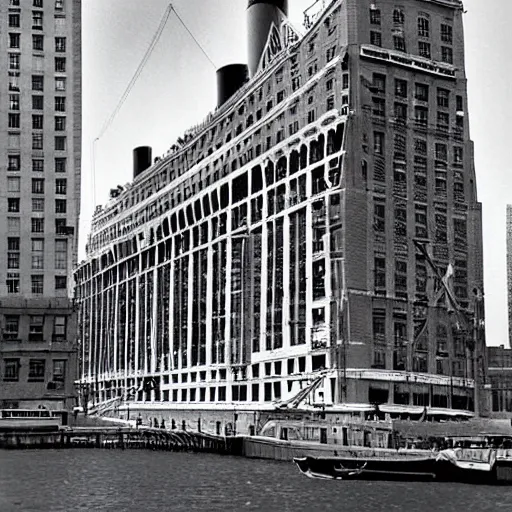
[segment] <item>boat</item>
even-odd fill
[[[311,478],[338,480],[352,479],[430,481],[436,479],[436,458],[431,456],[423,457],[416,457],[411,456],[400,458],[360,458],[338,457],[334,458],[322,457],[314,457],[294,458],[294,462],[302,473]]]
[[[367,464],[366,462],[354,468],[346,468],[341,462],[332,466],[332,474],[318,473],[313,470],[309,458],[305,457],[303,458],[295,458],[294,461],[302,472],[308,477],[316,479],[348,479],[359,476],[365,468]]]
[[[399,7],[383,1],[372,6],[352,0],[312,1],[303,30],[289,21],[287,0],[251,0],[247,1],[249,65],[232,64],[217,70],[218,104],[205,121],[188,130],[161,158],[153,159],[149,145],[134,149],[133,180],[113,190],[107,202],[96,207],[84,258],[75,271],[81,375],[77,384],[84,410],[99,415],[221,435],[259,434],[269,417],[291,415],[289,400],[312,385],[310,403],[301,405],[306,415],[321,411],[329,423],[361,422],[376,412],[380,419],[458,419],[476,417],[485,403],[478,372],[467,361],[482,365],[484,338],[480,320],[468,326],[463,312],[474,307],[469,290],[480,289],[479,215],[468,126],[463,53],[456,51],[453,65],[443,61],[440,43],[432,44],[432,60],[418,54],[418,45],[407,44],[408,51],[393,49],[392,22],[412,40],[417,38],[418,1],[406,0]],[[331,455],[343,449],[343,443],[278,439],[259,435],[247,440],[247,446],[291,461],[294,456]],[[450,20],[447,31],[459,45],[463,38],[461,1],[422,2],[420,23],[438,27]],[[439,88],[441,126],[425,100]],[[318,434],[330,438],[339,426],[318,424]],[[396,104],[399,112],[411,115],[394,119],[384,107]],[[462,276],[454,294],[450,274]],[[447,153],[455,161],[447,179]],[[455,269],[435,267],[455,260]]]
[[[6,432],[19,431],[55,431],[60,429],[66,422],[66,413],[61,411],[52,411],[45,409],[0,409],[0,431]]]
[[[475,484],[485,484],[512,485],[512,453],[502,448],[481,447],[447,449],[431,453],[423,457],[407,454],[400,458],[370,456],[360,453],[355,457],[294,457],[294,462],[302,473],[310,478],[338,480],[349,479],[382,480],[459,482]]]

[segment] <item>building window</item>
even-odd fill
[[[66,213],[67,205],[66,200],[64,199],[56,199],[55,202],[55,213],[60,214],[64,214]]]
[[[386,76],[380,74],[374,73],[372,78],[373,84],[373,89],[375,93],[384,94],[385,94],[386,90]]]
[[[55,90],[58,91],[65,91],[66,89],[66,78],[64,77],[56,77],[55,80]]]
[[[53,342],[54,341],[62,342],[66,340],[66,316],[54,316],[53,338]]]
[[[43,8],[43,0],[33,0],[33,7],[39,8]]]
[[[18,340],[19,334],[19,315],[5,315],[4,341],[11,341]]]
[[[55,228],[56,234],[61,235],[67,235],[68,233],[67,223],[66,219],[56,219],[55,222]]]
[[[424,107],[420,107],[419,106],[415,107],[415,121],[418,125],[423,126],[427,126],[428,122],[428,108]]]
[[[20,95],[18,94],[10,94],[9,97],[9,109],[12,110],[20,110]]]
[[[67,191],[67,179],[56,179],[55,183],[56,187],[55,192],[58,195],[66,195]]]
[[[32,275],[31,278],[31,290],[33,294],[39,294],[39,295],[43,294],[43,282],[44,276],[42,275]]]
[[[463,148],[458,146],[455,146],[454,149],[454,163],[458,164],[462,164],[463,162]]]
[[[441,46],[441,52],[442,62],[453,64],[453,52],[452,48],[443,46],[442,48]]]
[[[43,110],[43,96],[39,95],[33,95],[32,98],[32,109],[35,110]]]
[[[38,213],[43,213],[44,211],[44,198],[32,198],[32,211]]]
[[[42,30],[43,28],[43,12],[41,11],[33,11],[32,16],[32,29],[38,30]]]
[[[19,274],[13,273],[9,273],[7,274],[6,285],[8,294],[18,294],[20,291],[20,283]]]
[[[63,10],[64,6],[64,0],[55,0],[55,10]]]
[[[415,99],[420,101],[427,102],[428,102],[429,96],[429,86],[425,84],[418,83],[416,84],[415,93]]]
[[[11,213],[19,213],[20,209],[20,199],[18,198],[8,198],[8,212]]]
[[[15,128],[19,129],[20,127],[20,114],[13,114],[9,113],[8,116],[8,127],[11,128]]]
[[[32,181],[32,193],[35,194],[44,194],[44,179],[40,178],[33,178]]]
[[[20,169],[20,155],[8,155],[8,171],[19,171]]]
[[[420,37],[424,37],[428,38],[430,34],[430,20],[424,17],[419,17],[418,20],[418,36]]]
[[[18,54],[9,54],[9,69],[12,70],[19,70],[20,68],[20,55]]]
[[[401,122],[401,123],[405,123],[407,119],[407,105],[402,103],[395,103],[395,120]]]
[[[9,22],[8,24],[10,28],[20,28],[20,14],[9,14],[9,19],[8,17]]]
[[[66,373],[66,360],[53,360],[53,364],[52,379],[53,382],[61,383],[65,383]]]
[[[371,8],[370,11],[370,23],[374,25],[380,25],[381,23],[381,12],[379,9]]]
[[[373,45],[380,47],[382,46],[382,41],[381,32],[373,31],[371,31],[370,34],[370,43]]]
[[[56,136],[55,139],[55,150],[60,151],[65,151],[66,149],[66,137],[64,136]]]
[[[435,143],[435,154],[436,160],[445,161],[447,161],[447,148],[446,144],[439,143]]]
[[[28,382],[44,382],[45,377],[46,365],[46,361],[43,359],[29,359],[29,369]]]
[[[40,75],[32,75],[32,90],[37,91],[43,91],[44,89],[44,76]]]
[[[32,115],[32,129],[37,130],[42,130],[43,128],[43,115]]]
[[[449,108],[449,101],[450,91],[446,89],[441,88],[437,88],[437,103],[438,107],[443,108]]]
[[[386,288],[386,263],[385,258],[379,257],[375,257],[374,262],[374,285],[375,289],[379,289],[381,290]]]
[[[430,43],[419,41],[419,55],[422,57],[430,59],[431,57],[431,47]]]
[[[385,117],[386,113],[385,104],[385,100],[382,98],[373,97],[373,108],[372,112],[374,116]]]
[[[450,25],[445,24],[441,24],[441,41],[445,43],[452,44],[453,42],[453,27]]]
[[[44,341],[44,315],[30,315],[29,332],[29,341],[35,342],[39,342]]]
[[[60,112],[65,112],[66,110],[66,98],[57,96],[56,98],[55,96],[55,111]]]
[[[20,359],[16,358],[8,358],[4,359],[3,377],[3,381],[8,382],[15,382],[19,381],[19,377]]]
[[[449,113],[445,112],[438,112],[437,115],[437,129],[444,131],[448,131],[449,129]]]
[[[32,133],[32,149],[35,150],[42,150],[43,148],[43,133]]]
[[[408,94],[408,84],[406,80],[399,79],[395,79],[395,96],[405,98],[407,98]]]
[[[32,171],[35,172],[44,172],[44,160],[42,159],[33,159],[32,162]]]
[[[8,233],[11,234],[15,235],[19,235],[20,231],[20,218],[18,217],[8,217]]]
[[[20,259],[20,237],[8,237],[8,269],[19,269]]]
[[[67,277],[65,276],[55,276],[55,289],[58,290],[66,289],[67,287]]]
[[[402,25],[404,24],[405,18],[404,11],[400,8],[395,8],[393,11],[393,21],[395,24]]]
[[[383,155],[384,153],[384,133],[380,132],[374,132],[374,153],[377,155]]]
[[[65,131],[66,129],[66,117],[58,116],[56,116],[55,119],[55,131]]]
[[[18,177],[8,177],[7,182],[7,191],[11,193],[19,193],[20,191],[20,178]]]
[[[66,158],[56,158],[55,161],[55,172],[58,173],[65,173],[66,171]]]
[[[314,122],[316,117],[315,112],[315,110],[312,110],[308,112],[308,123],[310,123]]]
[[[9,91],[15,91],[19,92],[20,91],[19,82],[19,72],[10,72],[9,75]]]
[[[405,39],[403,36],[399,36],[395,35],[396,36],[393,36],[394,47],[396,51],[406,52],[406,48]]]
[[[64,57],[55,57],[55,72],[65,73],[66,71],[66,58]]]
[[[18,33],[13,33],[9,34],[9,48],[15,49],[19,49],[20,47],[20,34]]]
[[[32,35],[32,40],[33,50],[42,51],[44,50],[44,36],[38,34],[36,35]]]
[[[67,268],[68,253],[68,249],[67,240],[55,240],[55,270],[66,270]]]
[[[55,40],[55,51],[59,53],[64,52],[66,52],[66,38],[64,37],[56,37]]]
[[[43,233],[44,231],[44,218],[32,218],[31,221],[31,229],[32,233]]]
[[[32,270],[40,270],[44,268],[44,239],[32,239]]]

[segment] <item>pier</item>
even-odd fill
[[[218,436],[200,432],[177,430],[169,430],[146,427],[133,428],[129,427],[88,427],[86,428],[72,428],[55,431],[27,431],[19,430],[0,432],[0,449],[64,449],[83,448],[106,449],[144,449],[164,451],[179,451],[211,453],[230,455],[240,455],[242,451],[242,438]]]

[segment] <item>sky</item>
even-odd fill
[[[143,71],[114,121],[93,147],[93,143],[112,114],[150,44],[169,2],[165,0],[83,0],[83,131],[81,241],[81,259],[95,206],[107,203],[109,190],[132,181],[132,149],[146,144],[153,147],[153,157],[163,155],[186,129],[201,121],[216,107],[216,68],[233,63],[246,62],[246,0],[174,0],[173,6],[215,65],[211,64],[173,13]],[[468,81],[470,135],[475,144],[475,162],[479,200],[483,203],[484,266],[487,345],[508,345],[507,291],[506,280],[506,204],[512,204],[512,145],[510,141],[512,117],[512,60],[509,53],[509,23],[512,18],[512,1],[506,0],[465,0],[466,70]],[[302,20],[302,13],[314,0],[290,0],[290,19],[298,26]]]

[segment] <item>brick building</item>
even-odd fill
[[[492,400],[491,407],[491,413],[493,417],[504,418],[512,418],[512,349],[508,349],[503,346],[497,347],[488,347],[488,366],[489,380],[491,388],[491,396]]]
[[[73,290],[72,269],[77,259],[78,221],[80,205],[81,137],[81,0],[4,0],[0,6],[0,73],[3,77],[0,98],[0,282],[0,407],[31,408],[41,406],[57,409],[73,406],[75,393],[73,381],[76,375],[76,318],[72,298]]]
[[[131,186],[113,192],[111,200],[94,215],[86,259],[77,269],[84,385],[92,390],[93,401],[134,400],[129,409],[148,415],[152,411],[207,409],[220,412],[230,408],[261,409],[293,396],[305,381],[325,376],[312,401],[347,411],[373,410],[374,405],[391,414],[448,416],[484,413],[475,390],[475,367],[481,384],[485,379],[482,299],[477,314],[475,297],[482,298],[483,285],[481,221],[468,119],[461,1],[455,0],[340,0],[316,3],[308,13],[305,35],[297,36],[286,22],[286,1],[250,0],[248,9],[251,80],[240,82],[240,88],[201,124],[187,132],[162,159],[136,170]]]

